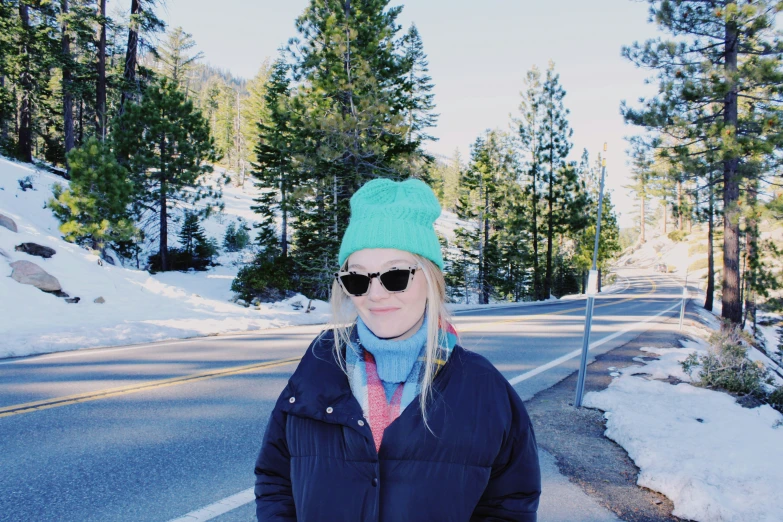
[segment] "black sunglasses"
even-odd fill
[[[372,278],[377,277],[385,289],[391,293],[397,293],[405,291],[415,272],[420,266],[418,264],[405,268],[393,267],[384,272],[380,272],[365,274],[358,273],[354,271],[343,271],[335,273],[335,277],[345,292],[354,296],[361,296],[368,293]]]

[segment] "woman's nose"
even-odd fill
[[[378,277],[373,277],[370,282],[370,288],[368,294],[371,298],[378,297],[385,297],[389,294],[383,286],[382,286]]]

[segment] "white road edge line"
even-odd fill
[[[545,364],[509,380],[510,384],[514,385],[531,378],[552,368],[580,355],[582,351],[580,348]],[[679,307],[681,303],[677,303],[672,306],[642,321],[635,323],[624,329],[607,336],[600,340],[590,344],[589,349],[590,351],[626,333],[635,329],[639,326],[650,322],[658,317],[667,313]]]
[[[241,492],[189,513],[168,522],[205,522],[255,500],[254,488],[250,488]],[[581,354],[581,348],[516,377],[512,378],[509,382],[513,385],[533,377]],[[650,322],[658,317],[671,311],[680,306],[680,302],[643,321],[638,322],[623,330],[614,333],[590,345],[590,350],[602,345],[634,329],[639,326]]]
[[[205,507],[186,514],[168,522],[204,522],[210,520],[255,500],[254,487],[252,487],[236,494],[218,501]]]

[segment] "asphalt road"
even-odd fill
[[[253,466],[273,404],[306,348],[322,326],[282,328],[247,334],[68,352],[0,361],[0,521],[169,521],[242,492],[246,495],[235,502],[242,505],[254,480]],[[584,299],[465,311],[454,315],[465,348],[484,354],[512,382],[523,400],[555,384],[577,369],[584,325]],[[681,288],[671,277],[642,270],[620,271],[625,290],[596,298],[592,339],[594,356],[626,343],[645,329],[642,321],[657,321],[677,314]],[[255,520],[253,502],[246,503],[213,520]],[[569,520],[557,502],[542,502],[539,520]],[[546,472],[555,485],[556,470]]]

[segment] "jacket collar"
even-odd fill
[[[346,374],[335,359],[333,330],[323,330],[307,350],[275,406],[287,414],[314,419],[325,422],[346,425],[356,430],[372,439],[372,435],[359,403],[353,394]],[[444,367],[436,375],[434,384],[444,386],[455,366],[461,358],[462,348],[457,344]],[[350,333],[351,343],[358,344],[358,333],[355,324]],[[341,352],[344,361],[346,347],[342,346]]]
[[[363,420],[363,413],[359,404],[353,395],[346,375],[335,358],[333,330],[324,330],[307,350],[279,400],[279,406],[282,411],[296,416],[307,417],[331,423],[337,423],[359,428],[358,420]],[[350,331],[350,338],[353,343],[358,343],[358,335],[355,325]],[[344,345],[341,350],[344,361],[345,349]]]

